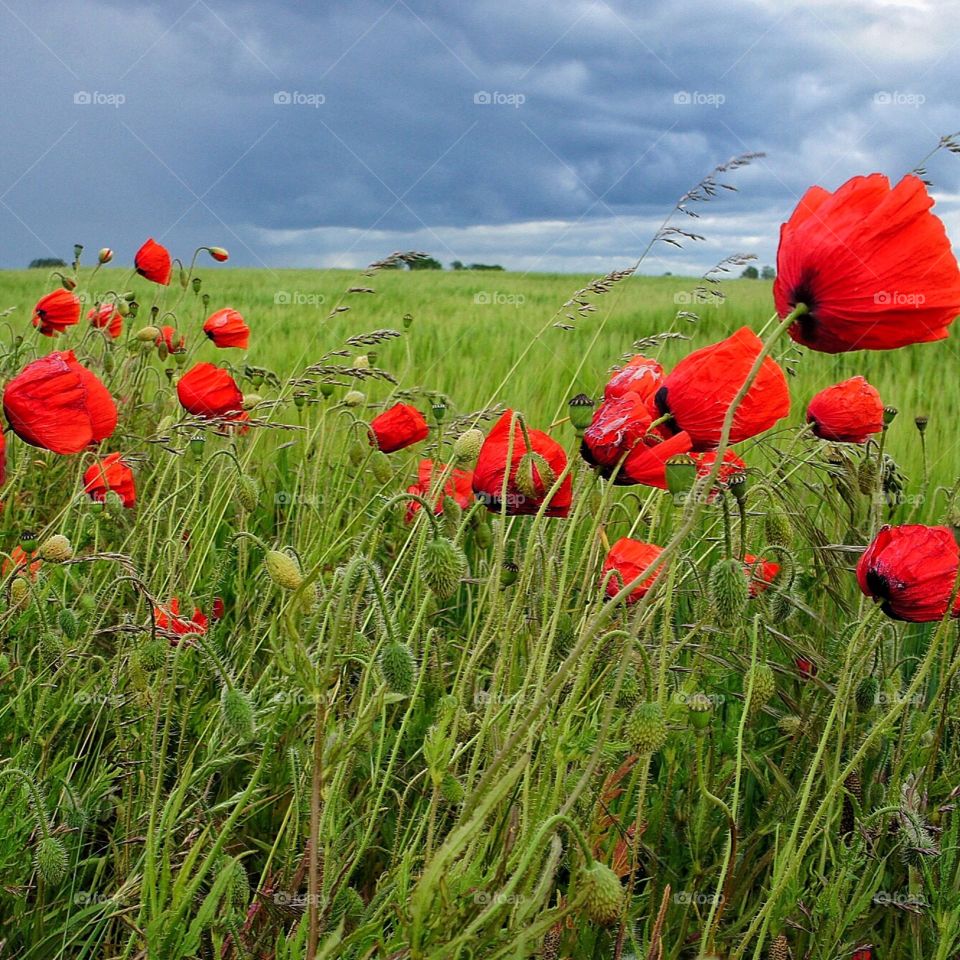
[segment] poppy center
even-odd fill
[[[793,322],[799,327],[802,339],[807,342],[815,341],[817,329],[816,308],[816,299],[814,295],[811,277],[803,277],[791,293],[790,302],[793,309],[799,304],[803,304],[809,309]]]
[[[665,417],[670,419],[665,420],[659,425],[660,429],[668,432],[672,436],[679,432],[679,426],[677,425],[668,401],[668,390],[667,386],[661,386],[654,395],[654,402],[661,418]]]
[[[888,580],[885,576],[874,569],[870,569],[867,573],[866,578],[868,588],[872,596],[885,600],[890,600],[890,585]]]

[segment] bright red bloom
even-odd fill
[[[125,508],[134,507],[136,500],[136,492],[133,472],[126,462],[122,460],[121,454],[116,452],[108,455],[100,462],[92,465],[85,471],[83,479],[85,492],[96,502],[104,502],[107,492],[112,491],[119,495]]]
[[[237,417],[242,411],[242,393],[231,375],[225,370],[210,363],[198,363],[183,375],[177,383],[177,395],[182,406],[189,412],[198,416],[209,418]]]
[[[434,513],[439,516],[443,514],[443,502],[446,497],[450,497],[463,509],[468,509],[473,500],[472,487],[473,473],[456,468],[450,469],[447,465],[441,464],[437,467],[432,460],[424,460],[419,462],[417,482],[407,488],[407,492],[427,498],[441,475],[449,477],[442,490],[438,491]],[[416,501],[409,501],[404,521],[410,523],[422,505]]]
[[[172,326],[167,325],[160,327],[160,333],[155,342],[158,347],[164,345],[169,353],[176,353],[182,351],[185,347],[185,335],[181,334],[177,340],[174,339],[177,334],[176,328]]]
[[[429,431],[427,423],[420,411],[408,404],[399,403],[374,418],[370,425],[370,444],[385,453],[391,453],[421,441],[427,437]]]
[[[505,478],[506,482],[506,515],[532,515],[538,513],[554,483],[547,484],[535,467],[532,471],[536,495],[532,497],[520,491],[516,482],[517,470],[523,457],[530,451],[544,458],[556,478],[567,469],[567,456],[562,446],[541,430],[528,429],[532,451],[528,450],[519,420],[513,423],[512,455],[509,460],[513,411],[508,409],[491,429],[483,444],[474,470],[473,481],[473,493],[493,512],[501,512]],[[546,516],[564,517],[568,516],[572,500],[572,481],[568,473],[545,509]]]
[[[134,260],[136,272],[147,279],[161,285],[169,285],[171,277],[172,264],[169,252],[161,245],[149,238],[136,253]]]
[[[798,671],[805,680],[810,679],[816,676],[818,672],[818,667],[812,660],[802,655],[795,658],[795,665]]]
[[[609,597],[614,597],[622,588],[630,583],[652,564],[656,561],[662,552],[662,548],[656,545],[624,537],[613,544],[603,564],[601,572],[601,583],[606,582],[606,592]],[[627,596],[627,603],[631,604],[641,599],[649,590],[660,571],[659,567]],[[617,571],[610,576],[606,576],[612,571]]]
[[[820,391],[811,399],[807,412],[807,421],[813,424],[813,432],[820,438],[835,442],[866,443],[870,435],[881,432],[884,424],[884,408],[878,391],[861,376],[857,376]]]
[[[91,325],[99,329],[105,329],[108,335],[113,339],[117,339],[122,333],[123,318],[113,303],[103,303],[98,307],[88,311],[87,318]]]
[[[6,387],[3,394],[3,406],[6,418],[15,433],[27,443],[60,454],[78,453],[91,443],[105,439],[113,433],[118,419],[117,408],[109,392],[96,376],[77,361],[72,351],[51,353],[28,364]]]
[[[640,484],[667,490],[666,471],[666,462],[670,457],[690,452],[692,447],[689,435],[685,432],[680,432],[665,440],[655,437],[648,437],[644,443],[635,446],[615,478],[616,485]]]
[[[664,377],[663,367],[656,361],[636,354],[622,369],[614,373],[604,389],[604,400],[613,400],[627,393],[635,393],[646,400],[655,393]]]
[[[596,410],[591,423],[584,432],[581,445],[581,456],[591,465],[606,468],[614,468],[623,455],[632,450],[638,443],[642,443],[652,423],[645,398],[636,393],[627,392],[613,399],[605,399]]]
[[[781,568],[779,564],[772,561],[768,561],[750,554],[745,554],[743,558],[747,574],[750,581],[750,596],[754,598],[769,588],[779,574]]]
[[[219,596],[213,598],[210,617],[215,623],[223,618],[225,611],[225,604],[223,599]]]
[[[162,630],[168,630],[179,636],[192,633],[205,634],[208,626],[208,619],[199,608],[195,608],[191,620],[180,616],[180,606],[178,598],[171,598],[166,607],[154,607],[154,614],[157,627]]]
[[[884,613],[893,619],[917,623],[938,621],[944,617],[956,578],[958,566],[958,548],[952,532],[947,526],[906,525],[883,526],[857,564],[857,579],[863,594],[881,602]],[[950,612],[953,617],[960,615],[960,596]]]
[[[213,313],[206,321],[203,328],[206,335],[219,348],[237,347],[245,350],[248,345],[250,331],[241,314],[232,308],[224,308]]]
[[[788,331],[794,340],[820,352],[834,353],[866,349],[888,349],[946,338],[950,324],[960,311],[960,272],[942,221],[930,211],[934,203],[920,178],[907,174],[893,189],[882,174],[853,177],[832,194],[817,185],[807,190],[788,222],[781,227],[774,295],[778,314],[785,318],[799,302],[810,308]]]
[[[658,416],[672,415],[660,428],[667,435],[683,431],[689,433],[695,452],[708,450],[718,446],[727,410],[744,383],[762,348],[762,342],[749,328],[743,327],[725,340],[693,352],[678,363],[655,393],[652,403]],[[790,412],[790,398],[785,376],[775,361],[768,357],[763,360],[759,373],[736,411],[729,439],[733,443],[745,440],[765,431]]]
[[[38,328],[42,335],[52,337],[60,334],[69,327],[78,323],[81,315],[81,302],[75,294],[65,289],[60,288],[42,297],[35,306],[32,321],[33,325]]]
[[[728,448],[725,452],[715,482],[718,487],[726,487],[732,477],[744,475],[746,471],[746,463],[732,450]],[[716,460],[715,450],[692,455],[696,465],[698,479],[708,476],[711,471]],[[712,490],[709,496],[712,500],[716,495],[716,490]]]
[[[865,945],[857,948],[851,956],[851,960],[874,960],[874,955],[872,945]]]

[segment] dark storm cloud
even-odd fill
[[[18,267],[36,255],[67,255],[74,241],[113,246],[125,261],[148,234],[183,254],[202,242],[229,246],[235,262],[256,265],[360,265],[395,248],[421,247],[445,260],[496,260],[519,269],[604,270],[635,258],[674,200],[715,164],[747,150],[764,150],[769,157],[731,176],[741,192],[722,196],[693,227],[709,241],[682,252],[657,248],[645,269],[700,271],[731,252],[754,251],[767,263],[774,257],[777,225],[810,182],[833,187],[854,173],[879,169],[895,177],[912,167],[942,134],[960,127],[953,96],[959,76],[944,4],[836,2],[629,3],[598,1],[452,4],[405,0],[314,5],[191,0],[174,4],[0,0],[0,55],[4,77],[0,177],[0,264]],[[939,157],[931,168],[951,228],[957,205],[958,169]]]

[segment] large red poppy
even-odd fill
[[[180,403],[187,411],[198,416],[209,418],[221,418],[239,414],[242,410],[243,396],[232,376],[225,370],[210,363],[198,363],[183,375],[177,383],[177,392]]]
[[[943,618],[956,578],[958,566],[958,548],[951,530],[944,526],[908,525],[882,527],[857,564],[857,579],[863,594],[881,603],[883,611],[891,618],[916,623],[937,621]],[[960,597],[953,606],[952,616],[960,616]]]
[[[160,285],[169,285],[172,269],[172,262],[169,252],[150,237],[135,254],[134,263],[136,271],[145,278]]]
[[[532,515],[538,512],[554,483],[547,484],[535,467],[532,471],[536,495],[532,497],[518,488],[516,480],[517,470],[523,457],[530,451],[544,458],[556,478],[567,468],[567,456],[562,446],[540,430],[528,429],[532,451],[528,450],[520,422],[514,422],[512,452],[510,456],[512,410],[508,409],[491,429],[482,446],[474,469],[473,492],[492,512],[500,512],[504,505],[502,501],[506,478],[506,495],[505,512],[509,515]],[[564,517],[568,516],[572,500],[572,481],[568,473],[545,509],[546,516]]]
[[[168,630],[179,636],[192,633],[202,634],[206,633],[208,625],[208,619],[199,608],[195,608],[191,619],[180,615],[180,607],[179,598],[174,597],[170,599],[166,607],[154,607],[154,614],[157,627],[162,630]]]
[[[657,361],[636,354],[624,367],[614,373],[606,385],[604,392],[604,400],[613,400],[627,393],[634,393],[646,399],[654,394],[665,376],[663,368]]]
[[[671,415],[660,428],[667,435],[683,431],[688,432],[695,451],[710,450],[719,444],[724,419],[733,400],[745,382],[752,367],[762,348],[762,342],[749,328],[743,327],[723,341],[695,351],[679,362],[657,390],[652,401],[657,416]],[[784,373],[774,360],[766,356],[757,376],[736,411],[729,439],[730,444],[743,441],[767,430],[790,412],[790,397]]]
[[[420,411],[408,404],[399,403],[374,418],[370,424],[370,443],[386,454],[405,448],[423,440],[427,437],[429,430],[427,423]]]
[[[836,442],[865,443],[870,435],[882,431],[884,423],[884,408],[879,392],[860,375],[820,391],[811,399],[807,412],[807,421],[812,424],[814,433],[820,438]]]
[[[473,473],[456,468],[451,468],[444,464],[436,465],[431,459],[420,460],[416,484],[409,485],[406,492],[427,498],[441,476],[448,477],[442,489],[436,493],[436,503],[434,511],[436,515],[442,515],[444,499],[449,496],[463,509],[467,509],[473,501],[472,487]],[[408,504],[405,520],[410,523],[421,507],[421,503],[411,500]]]
[[[92,326],[99,329],[105,329],[108,335],[113,339],[117,339],[122,333],[123,318],[114,303],[104,303],[87,312],[87,318]]]
[[[96,376],[78,362],[71,350],[49,354],[30,363],[6,385],[3,395],[3,406],[6,418],[14,432],[27,443],[60,454],[71,454],[79,452],[92,442],[103,440],[113,433],[118,420],[117,408],[109,392]]]
[[[206,321],[203,328],[206,335],[218,348],[227,348],[234,347],[244,349],[248,347],[249,335],[250,331],[241,314],[232,308],[224,308],[213,313]]]
[[[606,583],[606,592],[609,597],[613,597],[625,586],[630,583],[652,564],[656,561],[662,552],[662,548],[657,545],[624,537],[613,544],[606,557],[601,572],[601,583]],[[653,584],[659,572],[659,568],[635,588],[627,597],[627,603],[631,604],[641,599],[648,591]],[[611,571],[616,571],[608,577]]]
[[[129,466],[122,458],[120,453],[114,452],[92,465],[85,471],[83,479],[85,492],[96,502],[103,502],[108,492],[113,491],[119,495],[125,508],[134,507],[136,500],[136,492],[133,472]]]
[[[621,457],[642,442],[652,423],[645,398],[637,393],[625,392],[619,396],[604,400],[597,409],[590,424],[584,432],[581,444],[581,455],[591,465],[606,468],[614,468]]]
[[[815,185],[806,192],[788,222],[781,227],[774,295],[778,314],[784,318],[801,302],[809,311],[790,326],[792,339],[816,350],[829,353],[866,349],[887,349],[945,338],[950,324],[960,311],[960,272],[942,221],[930,211],[934,203],[920,178],[907,174],[893,189],[882,174],[853,177],[833,193]]]
[[[32,322],[42,335],[50,337],[56,336],[62,333],[69,327],[78,323],[81,315],[81,302],[75,294],[65,289],[60,288],[42,297],[35,305]]]
[[[692,448],[690,437],[686,432],[681,432],[664,440],[659,437],[647,437],[644,442],[636,445],[626,459],[615,479],[616,485],[627,485],[640,484],[667,490],[666,469],[666,461],[671,457],[690,452]]]

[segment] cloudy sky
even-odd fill
[[[469,4],[431,0],[332,0],[319,4],[277,0],[167,0],[157,3],[104,0],[0,0],[0,69],[4,93],[0,124],[0,267],[19,267],[38,256],[70,256],[73,242],[113,247],[123,263],[149,234],[185,257],[200,243],[226,245],[237,265],[361,266],[394,250],[422,249],[443,260],[499,262],[512,269],[605,272],[636,260],[675,201],[715,165],[750,150],[768,155],[727,178],[740,189],[699,208],[701,220],[678,222],[708,238],[681,251],[658,245],[643,262],[645,272],[701,272],[728,254],[749,252],[773,263],[778,225],[811,182],[833,188],[853,174],[878,170],[896,178],[917,165],[943,134],[960,131],[960,35],[953,29],[960,6],[955,0],[731,0],[721,5],[705,0],[478,0]],[[941,151],[928,164],[940,211],[960,243],[960,158]]]

